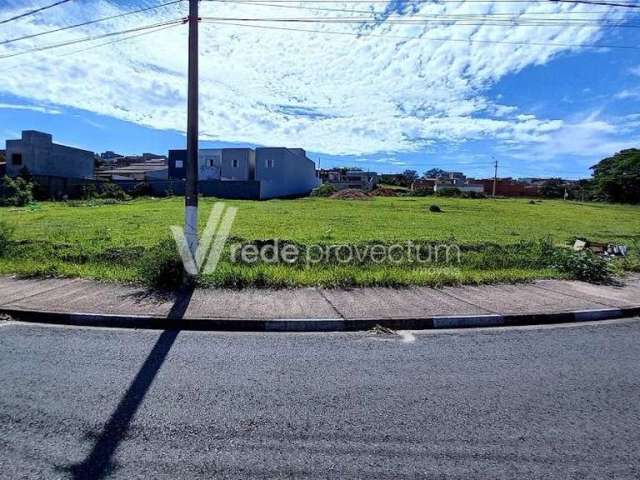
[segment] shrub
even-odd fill
[[[592,283],[604,283],[610,281],[613,274],[613,270],[607,260],[597,255],[590,251],[584,251],[576,252],[564,250],[560,250],[555,254],[554,263],[554,267],[576,279]]]
[[[435,195],[443,197],[453,197],[460,196],[461,192],[458,188],[453,187],[451,188],[444,188],[438,189],[435,193]]]
[[[109,182],[102,184],[100,193],[96,196],[103,199],[110,198],[120,201],[126,201],[131,200],[131,196],[130,196],[118,185],[114,183]]]
[[[24,206],[33,202],[33,184],[20,177],[13,179],[7,176],[5,176],[3,180],[4,186],[4,194],[3,198],[0,198],[0,205],[9,206]]]
[[[84,184],[86,185],[82,185],[81,192],[81,198],[84,200],[91,200],[97,197],[97,190],[95,185],[93,184]]]
[[[167,238],[149,249],[145,253],[142,257],[139,272],[140,277],[145,284],[149,287],[157,289],[174,289],[186,286],[192,281],[190,277],[185,270],[181,259],[177,252],[176,245],[172,239]]]
[[[328,197],[337,192],[336,187],[331,184],[327,184],[325,183],[314,189],[312,191],[310,195],[313,197]]]
[[[131,190],[131,195],[134,197],[151,196],[152,193],[151,186],[148,182],[138,182],[140,183],[136,183],[132,191]]]
[[[14,228],[5,222],[0,222],[0,257],[5,255],[9,249],[11,239],[13,235]]]
[[[442,213],[442,209],[437,205],[434,204],[430,206],[429,209],[430,212],[438,213]]]
[[[431,196],[434,194],[433,189],[429,188],[418,188],[410,192],[410,196],[422,197]]]

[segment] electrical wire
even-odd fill
[[[543,4],[583,4],[597,6],[603,6],[625,8],[640,8],[640,4],[635,3],[598,1],[576,0],[546,0],[542,1],[530,0],[413,0],[411,5],[420,4],[425,4],[438,5],[452,3],[456,4],[467,3],[471,3],[512,4],[530,4],[534,3]],[[268,0],[272,3],[347,3],[352,4],[356,3],[367,4],[388,4],[391,0]],[[231,4],[235,1],[239,3],[251,3],[253,0],[228,0]],[[203,2],[217,0],[200,0]]]
[[[145,36],[159,32],[165,30],[178,27],[183,25],[183,21],[179,23],[174,23],[157,28],[152,30],[146,31],[125,37],[95,45],[82,49],[63,53],[57,56],[60,57],[65,57],[88,51],[98,48],[123,42],[140,37]]]
[[[201,0],[203,1],[227,4],[260,6],[278,8],[303,10],[314,11],[321,11],[355,13],[371,14],[385,16],[396,12],[390,12],[379,10],[359,10],[353,9],[295,5],[290,5],[283,3],[263,3],[259,0]],[[518,17],[513,17],[514,13],[506,13],[494,12],[490,13],[475,14],[471,13],[467,14],[446,14],[447,17],[474,18],[490,18],[494,17],[499,18],[520,18]],[[602,15],[602,12],[562,11],[562,15],[572,15],[576,14],[585,15]],[[527,12],[522,15],[532,15],[536,16],[541,15],[552,15],[548,12]],[[553,14],[553,18],[557,18],[557,14]],[[566,20],[573,20],[573,18],[569,18]],[[416,17],[416,15],[411,15],[411,17]]]
[[[24,55],[67,46],[88,42],[110,37],[152,29],[163,26],[173,24],[182,24],[188,21],[184,18],[181,18],[168,21],[140,27],[97,35],[68,41],[55,44],[52,44],[5,55],[0,55],[0,60]]]
[[[63,4],[64,4],[69,2],[73,0],[61,0],[49,5],[35,9],[13,17],[0,21],[0,24],[4,24],[32,15],[36,14],[54,7]]]
[[[494,19],[479,21],[453,18],[453,19],[434,17],[376,18],[375,14],[369,16],[307,17],[273,17],[269,18],[261,17],[201,17],[207,20],[241,22],[271,22],[294,23],[339,23],[354,24],[383,23],[387,25],[401,24],[416,25],[476,26],[528,26],[543,27],[576,26],[609,27],[640,28],[640,24],[627,24],[615,22],[573,21],[556,22],[552,21],[545,22],[539,21],[524,21],[520,19]]]
[[[412,40],[443,42],[479,43],[488,44],[500,44],[524,46],[543,46],[573,48],[594,48],[598,49],[603,48],[619,49],[638,50],[640,47],[621,45],[588,45],[561,43],[537,42],[519,42],[494,40],[446,38],[432,38],[405,36],[381,34],[350,32],[345,32],[322,30],[314,30],[286,27],[271,26],[231,22],[215,20],[208,20],[205,16],[202,20],[207,23],[253,28],[311,33],[317,34],[336,35],[363,37],[372,37],[399,40],[405,41]]]
[[[141,13],[160,8],[183,2],[183,0],[174,0],[168,2],[123,13],[97,19],[91,20],[76,24],[62,27],[55,29],[5,40],[0,42],[0,45],[4,45],[23,40],[30,39],[54,33],[73,29],[106,21],[112,20],[132,15]]]

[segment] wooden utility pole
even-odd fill
[[[188,23],[189,27],[188,50],[188,96],[187,129],[187,150],[185,196],[185,223],[184,232],[187,243],[194,259],[198,243],[198,135],[198,24],[199,20],[198,9],[198,0],[189,0],[189,14]]]

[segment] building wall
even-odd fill
[[[289,149],[281,147],[270,147],[268,148],[256,148],[255,155],[255,178],[261,183],[261,198],[265,199],[279,197],[300,196],[308,194],[311,190],[319,185],[319,181],[316,177],[315,163],[306,157],[303,149]]]
[[[252,180],[255,164],[255,152],[248,148],[230,148],[228,149],[200,149],[198,161],[198,174],[199,180],[232,180],[243,181]],[[185,167],[187,156],[187,151],[183,149],[169,151],[169,178],[176,179],[182,179],[186,178],[186,172]]]
[[[255,169],[255,153],[252,149],[246,148],[226,148],[222,150],[222,159],[221,180],[231,180],[246,181],[254,179]]]
[[[13,177],[17,176],[23,167],[27,167],[32,175],[47,175],[74,178],[87,178],[94,175],[95,165],[93,152],[83,150],[53,143],[51,135],[35,131],[23,131],[21,140],[7,140],[6,145],[7,174]],[[21,164],[16,164],[16,155],[22,155]]]

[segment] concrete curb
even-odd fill
[[[631,307],[587,310],[567,312],[528,314],[495,314],[452,316],[436,316],[420,318],[382,318],[348,319],[335,318],[323,319],[249,319],[245,320],[200,318],[174,319],[156,316],[52,312],[5,308],[0,308],[0,314],[8,315],[16,320],[24,322],[93,327],[133,328],[138,329],[167,329],[215,331],[260,332],[313,332],[356,331],[367,330],[377,326],[400,330],[450,329],[463,328],[523,326],[528,325],[543,325],[613,319],[640,316],[640,306]]]

